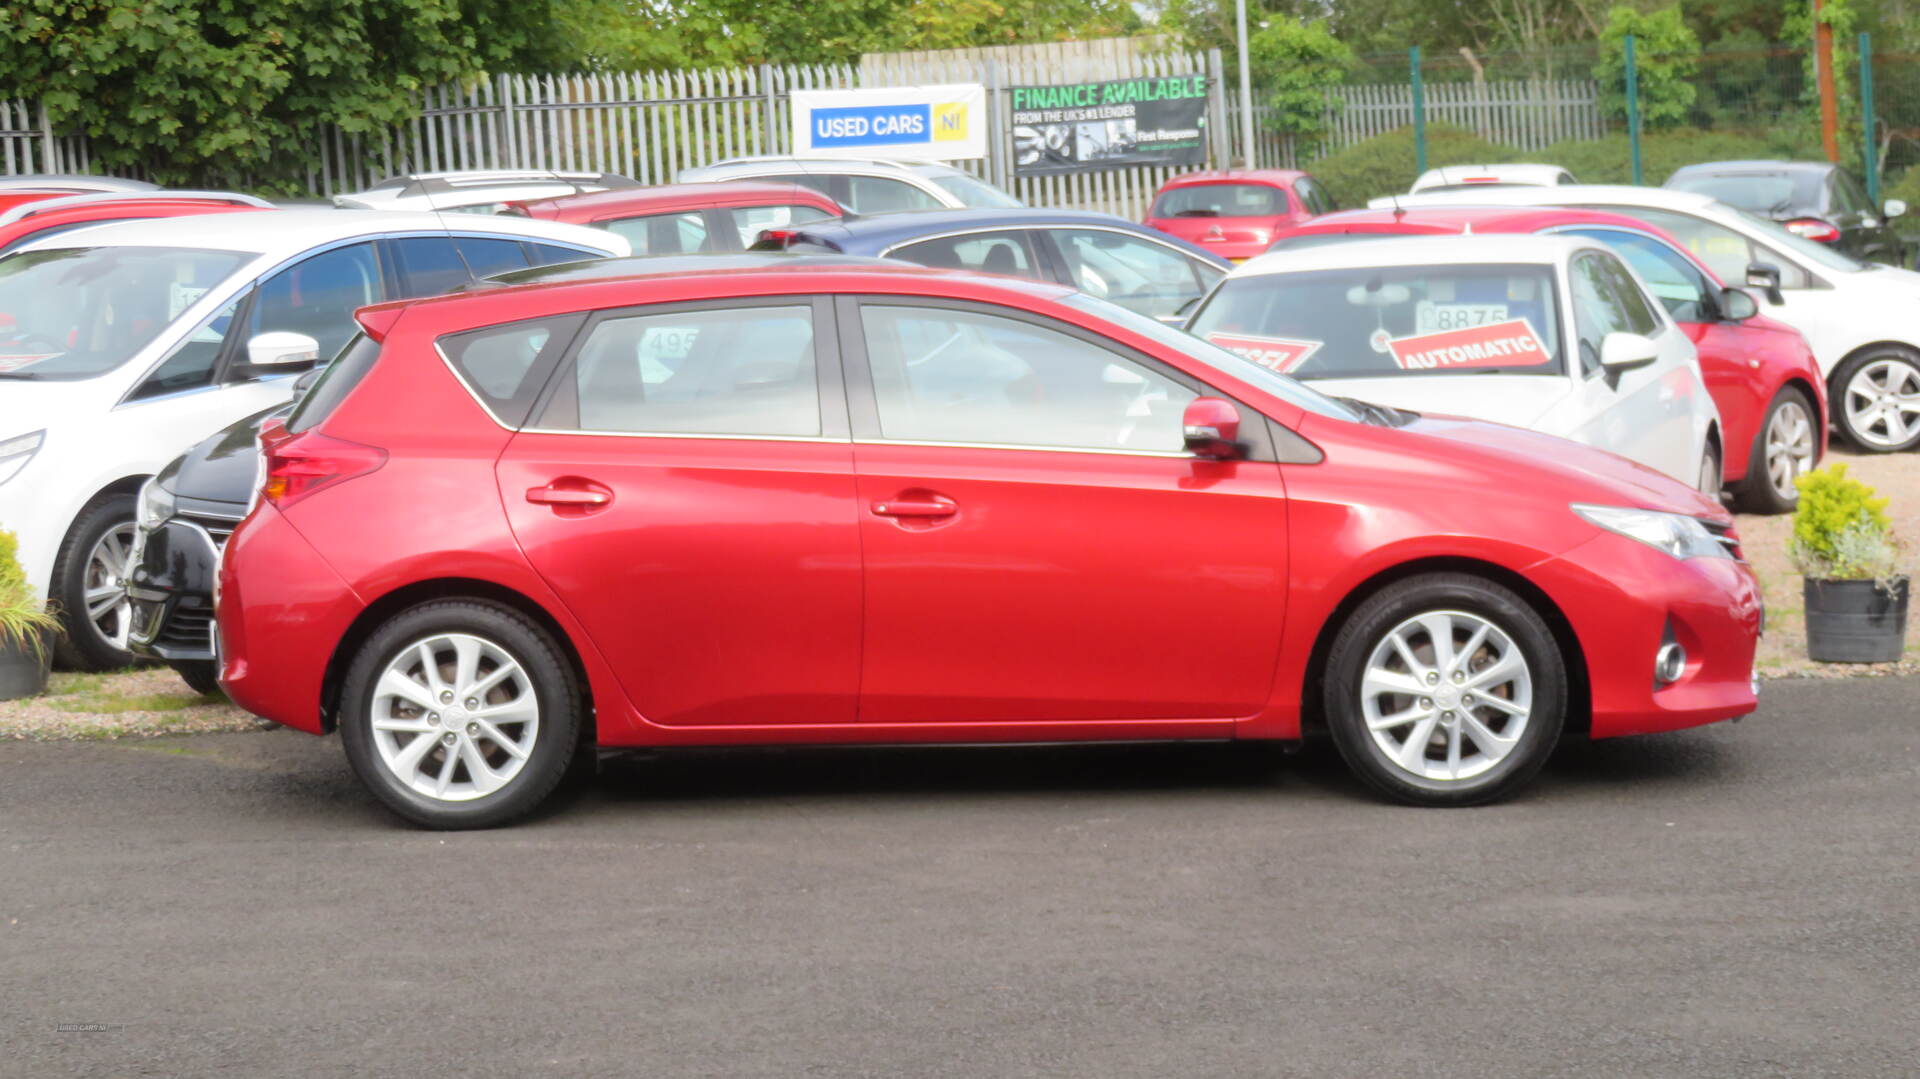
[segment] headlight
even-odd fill
[[[43,444],[45,429],[0,442],[0,484],[4,484],[20,472]]]
[[[176,508],[176,499],[174,493],[165,487],[156,478],[148,480],[143,486],[138,499],[137,522],[140,529],[149,532],[157,528],[174,515]]]
[[[1698,557],[1711,558],[1732,558],[1731,552],[1703,522],[1692,516],[1640,509],[1572,503],[1571,509],[1585,520],[1601,528],[1646,544],[1679,559]]]

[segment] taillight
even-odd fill
[[[792,245],[801,235],[797,230],[783,229],[766,229],[759,234],[753,247],[760,250],[784,250]]]
[[[1492,183],[1496,183],[1500,182],[1499,177],[1495,176],[1472,176],[1470,177],[1465,177],[1463,182],[1471,184]]]
[[[1785,228],[1803,237],[1823,243],[1833,243],[1841,238],[1840,230],[1827,222],[1814,218],[1803,218],[1788,221],[1783,224]]]
[[[378,470],[387,460],[386,450],[331,437],[311,431],[297,435],[288,435],[278,422],[263,426],[261,433],[264,473],[260,494],[268,502],[283,508],[319,490]]]

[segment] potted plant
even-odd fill
[[[1875,497],[1872,487],[1847,476],[1844,463],[1803,474],[1796,482],[1800,495],[1789,552],[1795,567],[1802,573],[1808,655],[1816,661],[1858,663],[1897,661],[1903,653],[1910,581],[1901,570],[1901,548],[1885,512],[1888,499]]]
[[[48,640],[57,623],[30,586],[17,559],[17,542],[14,534],[0,529],[0,700],[8,700],[37,694],[45,690],[50,662]]]

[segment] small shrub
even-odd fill
[[[1821,154],[1816,134],[1810,145],[1791,131],[1773,130],[1761,134],[1680,128],[1654,133],[1643,132],[1641,143],[1644,182],[1658,186],[1680,167],[1701,162],[1753,159],[1819,159]],[[1522,159],[1564,166],[1584,183],[1631,184],[1631,150],[1629,136],[1623,131],[1595,139],[1562,140]]]
[[[48,633],[57,625],[56,620],[45,610],[28,581],[17,557],[17,538],[10,531],[0,530],[0,647],[23,643],[40,655],[45,647]]]
[[[1885,512],[1888,499],[1876,496],[1872,487],[1847,476],[1847,465],[1838,463],[1804,474],[1795,481],[1801,495],[1794,519],[1789,553],[1796,568],[1806,577],[1828,580],[1874,580],[1885,587],[1900,575],[1901,548]]]

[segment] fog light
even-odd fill
[[[1685,671],[1687,657],[1684,649],[1677,641],[1668,641],[1662,645],[1656,656],[1655,677],[1660,684],[1668,685],[1678,681]]]

